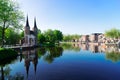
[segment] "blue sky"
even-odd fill
[[[63,32],[63,34],[89,34],[97,32],[99,33],[103,33],[107,30],[112,29],[110,28],[115,28],[120,29],[120,0],[18,0],[18,1],[20,5],[21,10],[23,11],[25,16],[28,14],[29,20],[29,21],[31,28],[33,27],[34,17],[36,17],[37,23],[38,28],[42,31],[44,31],[48,29],[57,29]],[[24,24],[25,26],[25,23]]]

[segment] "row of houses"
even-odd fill
[[[81,39],[80,37],[80,42],[98,42],[100,37],[104,36],[103,35],[102,33],[94,33],[90,35],[82,35]]]

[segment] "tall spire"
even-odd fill
[[[28,15],[27,14],[26,26],[27,27],[29,27]]]
[[[37,28],[36,21],[36,16],[34,19],[34,28]]]

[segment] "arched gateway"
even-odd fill
[[[23,45],[27,45],[27,46],[31,45],[32,46],[37,45],[37,37],[38,31],[36,23],[36,17],[34,20],[34,26],[32,30],[30,30],[29,21],[28,22],[28,17],[27,15],[26,26],[24,28],[24,37],[22,43]]]

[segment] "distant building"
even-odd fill
[[[104,35],[101,33],[94,33],[90,35],[82,35],[82,37],[78,40],[83,43],[90,42],[98,42],[103,39]]]
[[[82,42],[88,42],[89,40],[89,35],[82,35],[81,39],[79,40]]]
[[[100,34],[98,37],[98,42],[103,43],[105,43],[106,39],[104,34]]]
[[[37,37],[38,31],[36,23],[36,19],[34,19],[34,26],[32,30],[30,30],[29,21],[28,22],[28,17],[27,15],[26,26],[24,28],[24,39],[23,44],[26,45],[37,45]]]
[[[100,37],[97,37],[103,33],[94,33],[92,34],[91,34],[89,38],[90,42],[98,42],[98,38]]]

